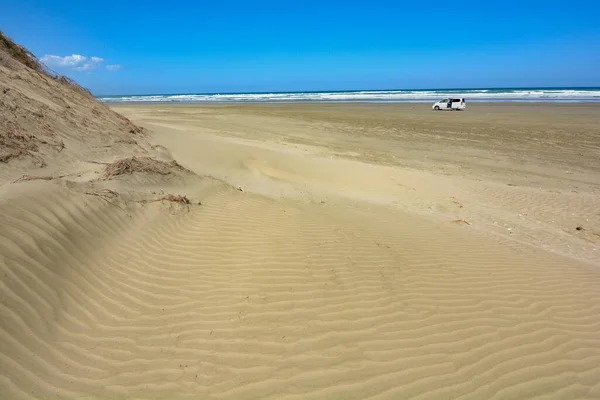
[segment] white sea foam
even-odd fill
[[[419,102],[437,100],[449,97],[462,97],[469,101],[553,101],[600,102],[600,89],[528,89],[516,90],[479,89],[475,90],[461,90],[377,91],[323,92],[301,93],[271,93],[205,94],[146,95],[118,96],[100,96],[98,100],[108,103],[150,103],[154,102],[167,103],[235,103],[258,102],[348,102],[356,101],[373,102]]]

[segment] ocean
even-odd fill
[[[587,88],[512,88],[448,89],[398,90],[333,91],[288,92],[256,93],[208,93],[133,95],[117,95],[97,96],[98,100],[107,103],[222,103],[277,103],[310,102],[429,102],[438,100],[448,97],[463,97],[469,102],[600,102],[600,87],[589,87]]]

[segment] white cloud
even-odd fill
[[[98,67],[104,60],[104,59],[97,57],[91,57],[90,59],[85,61],[80,65],[73,68],[75,70],[80,71],[84,71],[94,69]]]
[[[55,55],[46,55],[41,58],[42,62],[51,67],[63,67],[70,68],[77,71],[86,71],[94,69],[100,66],[104,61],[104,59],[97,57],[88,57],[77,54],[72,55],[63,57]]]
[[[88,59],[82,55],[74,54],[70,56],[62,57],[54,55],[46,55],[42,57],[41,61],[49,66],[53,66],[74,67],[84,62]]]
[[[106,65],[106,69],[112,72],[117,71],[123,68],[122,67],[122,66],[118,64],[113,64],[111,65]]]

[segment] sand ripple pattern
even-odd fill
[[[318,399],[476,399],[565,399],[600,398],[600,275],[595,270],[524,247],[521,253],[470,236],[458,227],[442,228],[403,214],[371,219],[367,211],[339,214],[332,206],[296,205],[264,199],[248,194],[223,190],[185,214],[174,216],[159,212],[157,203],[130,218],[94,197],[76,202],[58,189],[43,199],[23,196],[18,203],[4,204],[0,219],[0,399],[75,398]]]

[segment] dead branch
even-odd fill
[[[103,189],[98,191],[92,192],[87,191],[83,194],[89,195],[96,196],[107,202],[112,205],[117,207],[123,211],[125,212],[125,210],[120,206],[112,201],[111,200],[116,198],[120,195],[118,193],[112,190],[108,189]]]
[[[111,165],[111,163],[105,162],[96,161],[92,160],[88,160],[87,162],[95,164],[106,165]],[[103,146],[106,147],[108,146]]]
[[[463,223],[469,225],[471,225],[471,223],[463,219],[456,219],[458,220],[454,220],[453,222],[458,223]]]
[[[188,199],[186,195],[180,196],[182,195],[177,195],[167,194],[156,199],[150,200],[141,200],[136,202],[141,203],[150,203],[166,201],[172,202],[180,204],[185,205],[189,212],[189,205],[193,203]],[[198,205],[201,205],[201,202],[199,202]]]
[[[21,177],[11,183],[17,183],[25,181],[38,180],[45,180],[49,181],[55,179],[60,179],[68,175],[62,175],[54,177],[55,176],[44,176],[26,175],[21,176]]]

